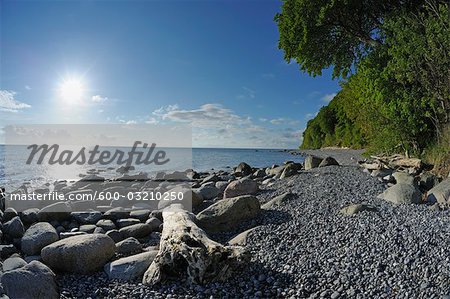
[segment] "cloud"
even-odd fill
[[[297,120],[293,120],[289,118],[278,118],[270,120],[270,123],[274,125],[287,125],[285,124],[291,125],[295,125],[299,124],[299,121]]]
[[[91,99],[93,102],[102,104],[109,100],[108,97],[104,97],[100,95],[93,95]]]
[[[322,101],[326,103],[329,103],[336,95],[336,93],[332,93],[330,94],[326,94],[321,98],[321,102]]]
[[[0,90],[0,111],[15,112],[28,108],[31,108],[31,105],[24,103],[21,102],[15,99],[16,92],[12,91],[4,90]]]
[[[250,117],[238,114],[222,105],[215,103],[202,104],[198,109],[182,109],[175,105],[160,108],[153,111],[151,121],[157,121],[163,123],[186,123],[191,125],[193,134],[192,138],[194,146],[207,147],[230,147],[271,148],[296,148],[300,143],[299,136],[291,131],[281,130],[263,126],[262,123],[268,123],[268,118],[264,121],[258,119],[260,125],[256,125]],[[286,124],[299,122],[288,118],[282,118]]]
[[[145,121],[145,123],[150,124],[157,124],[160,122],[154,117],[150,117],[149,119]]]
[[[124,123],[128,125],[133,124],[137,124],[137,121],[133,120],[130,120],[126,122]]]
[[[27,90],[31,90],[31,87],[29,85],[25,85],[25,89]]]

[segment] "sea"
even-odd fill
[[[198,172],[206,172],[222,170],[230,171],[241,162],[245,162],[251,166],[259,168],[282,164],[286,161],[303,162],[304,158],[299,155],[293,155],[287,151],[274,149],[247,149],[225,148],[194,148],[190,149],[166,149],[167,156],[171,159],[166,168],[160,168],[156,169],[150,165],[136,165],[133,173],[146,172],[150,174],[160,171],[170,171],[181,170],[191,168]],[[77,165],[77,168],[72,177],[62,177],[56,172],[51,170],[47,164],[36,165],[32,166],[28,165],[24,162],[29,154],[25,147],[19,149],[15,148],[13,150],[4,145],[0,145],[0,187],[4,187],[10,191],[14,190],[24,183],[36,187],[59,180],[66,179],[76,180],[93,169],[102,169],[102,176],[109,177],[118,176],[116,168],[103,166],[87,165]]]

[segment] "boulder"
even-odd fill
[[[256,197],[249,195],[242,196],[231,198],[227,198],[217,202],[202,211],[197,215],[198,225],[206,230],[210,232],[214,232],[227,231],[239,225],[243,221],[256,217],[260,212],[260,203]]]
[[[8,258],[3,262],[3,266],[2,267],[4,272],[5,272],[20,268],[28,264],[28,263],[16,254],[13,256]]]
[[[375,207],[367,204],[352,204],[350,205],[345,207],[340,210],[341,213],[345,215],[353,215],[363,211],[371,211],[376,212],[377,210]]]
[[[18,252],[18,249],[12,244],[8,244],[4,245],[0,245],[0,256],[3,260],[4,259],[12,255],[13,254]]]
[[[308,155],[305,159],[304,166],[305,164],[305,170],[310,170],[310,169],[319,167],[320,163],[322,162],[322,158],[316,157],[317,156]]]
[[[142,251],[142,245],[136,238],[132,237],[131,237],[117,243],[116,244],[116,252],[119,254],[123,254],[125,255],[133,253]]]
[[[323,159],[320,163],[318,167],[323,167],[335,165],[337,166],[340,164],[332,157],[327,157]]]
[[[38,222],[33,225],[27,229],[24,235],[21,240],[21,249],[24,254],[29,255],[39,255],[42,248],[50,244],[59,240],[58,234],[53,226],[46,222]]]
[[[279,206],[288,201],[294,198],[295,196],[293,193],[287,192],[277,196],[261,206],[262,209],[271,209],[277,206]]]
[[[159,219],[155,217],[150,217],[145,223],[149,225],[150,225],[152,231],[159,231],[160,229],[160,225],[163,223]]]
[[[96,227],[96,225],[92,224],[85,224],[80,226],[78,231],[81,232],[89,233],[93,233],[95,231]]]
[[[262,178],[266,176],[266,170],[264,169],[260,169],[256,170],[253,174],[253,177],[258,178]]]
[[[125,238],[133,237],[136,238],[143,238],[147,236],[152,232],[152,228],[149,224],[145,224],[139,223],[140,224],[136,224],[124,227],[120,229],[119,228],[119,233]]]
[[[85,232],[75,231],[77,232],[61,232],[59,235],[59,236],[61,240],[64,239],[75,236],[86,235],[88,234]]]
[[[109,279],[116,279],[129,281],[141,278],[150,265],[152,263],[158,252],[156,249],[151,251],[145,252],[127,257],[119,259],[105,265],[104,268],[105,273],[108,275]]]
[[[70,214],[72,211],[71,205],[67,202],[59,202],[52,204],[45,207],[41,209],[38,213],[38,221],[45,222],[45,221],[49,222],[54,220],[61,221],[70,219]]]
[[[208,185],[204,185],[198,189],[198,191],[203,198],[203,199],[208,200],[214,199],[215,198],[220,194],[220,190],[214,186]]]
[[[229,245],[236,246],[245,246],[247,243],[248,236],[250,235],[252,231],[261,226],[257,226],[247,230],[237,235],[230,240],[228,242]]]
[[[392,174],[397,184],[407,184],[414,185],[416,182],[414,176],[404,172],[396,172]]]
[[[106,235],[100,234],[89,234],[85,235],[75,236],[58,241],[47,246],[42,249],[41,254],[43,261],[54,270],[71,273],[88,274],[95,272],[104,266],[111,258],[114,255],[116,248],[114,241]]]
[[[425,192],[430,190],[439,183],[439,180],[437,176],[431,173],[427,172],[425,172],[420,176],[419,183],[419,187]]]
[[[266,172],[267,175],[277,175],[283,172],[283,171],[286,166],[287,165],[282,165],[284,166],[275,166],[271,168],[266,168],[265,172]]]
[[[3,225],[3,232],[13,238],[20,238],[23,236],[25,229],[24,231],[24,226],[22,222],[18,216],[16,216],[10,220]]]
[[[178,186],[174,188],[173,188],[168,191],[170,193],[174,191],[178,198],[178,193],[182,193],[182,201],[177,200],[179,199],[173,200],[160,200],[158,204],[158,209],[162,210],[163,209],[175,203],[178,204],[182,204],[185,206],[194,208],[200,205],[203,201],[203,197],[198,193],[192,190],[191,188],[183,186]],[[193,203],[190,206],[189,202]]]
[[[12,219],[18,215],[17,211],[13,208],[9,207],[10,208],[5,209],[3,213],[3,215],[2,222],[6,222]]]
[[[122,228],[128,226],[141,223],[142,222],[138,219],[131,218],[127,218],[125,219],[120,219],[116,221],[116,224],[118,228]]]
[[[55,279],[55,274],[45,265],[38,261],[33,261],[28,264],[20,268],[4,273],[1,278],[1,282],[4,290],[10,299],[56,299],[60,297]]]
[[[100,219],[96,224],[97,227],[101,227],[102,228],[106,231],[112,230],[117,228],[116,227],[116,226],[112,220],[106,219]]]
[[[102,213],[98,211],[83,211],[81,212],[72,212],[71,214],[72,218],[76,220],[78,223],[83,224],[96,224],[102,217]]]
[[[427,200],[431,202],[437,202],[440,204],[446,206],[444,205],[450,206],[450,178],[448,178],[443,181],[431,189],[427,194]]]
[[[39,209],[37,208],[32,208],[25,210],[21,213],[20,217],[23,223],[27,225],[30,225],[36,222],[38,222],[38,216]]]
[[[224,192],[224,198],[230,198],[237,197],[243,195],[245,195],[254,194],[258,192],[258,184],[254,181],[250,179],[246,178],[243,178],[229,183]]]
[[[301,168],[301,164],[297,163],[290,163],[286,165],[280,177],[280,179],[286,178],[294,175],[298,173],[298,172]]]
[[[104,218],[109,219],[114,221],[119,219],[128,218],[130,213],[130,212],[126,210],[122,207],[117,207],[109,210],[104,213]]]
[[[422,194],[419,189],[415,186],[411,184],[398,183],[393,186],[388,188],[381,194],[377,197],[387,201],[391,202],[395,204],[418,204],[422,203]]]
[[[242,162],[236,167],[235,172],[236,173],[238,173],[242,176],[246,176],[252,174],[253,171],[252,170],[251,166],[244,162]]]
[[[220,193],[224,192],[224,191],[228,185],[230,183],[226,181],[219,181],[215,183],[215,187],[219,189]]]
[[[120,232],[118,230],[114,229],[106,232],[106,235],[110,237],[116,243],[122,241],[124,238]]]
[[[141,222],[145,222],[149,217],[151,211],[148,209],[143,209],[141,210],[134,210],[130,212],[130,217],[133,218],[139,219]]]

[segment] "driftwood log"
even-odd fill
[[[416,170],[420,170],[423,168],[423,164],[421,160],[417,158],[410,158],[400,155],[393,155],[391,156],[371,156],[372,161],[365,161],[359,162],[360,166],[361,166],[369,170],[393,169],[405,169],[412,168]]]
[[[189,212],[176,205],[172,205],[163,211],[163,218],[164,222],[159,251],[157,255],[145,273],[143,279],[143,284],[149,285],[153,285],[169,278],[176,278],[187,277],[189,283],[200,284],[227,279],[235,269],[248,260],[249,256],[243,247],[235,246],[225,246],[208,238],[205,232],[194,223],[195,216]]]

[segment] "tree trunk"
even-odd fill
[[[236,246],[224,246],[208,238],[205,232],[194,223],[195,215],[175,205],[173,205],[163,211],[163,220],[164,220],[159,252],[145,273],[143,279],[143,284],[152,285],[171,277],[176,278],[181,278],[187,276],[189,282],[198,284],[227,279],[231,274],[233,270],[245,262],[249,261],[249,256],[242,247]]]

